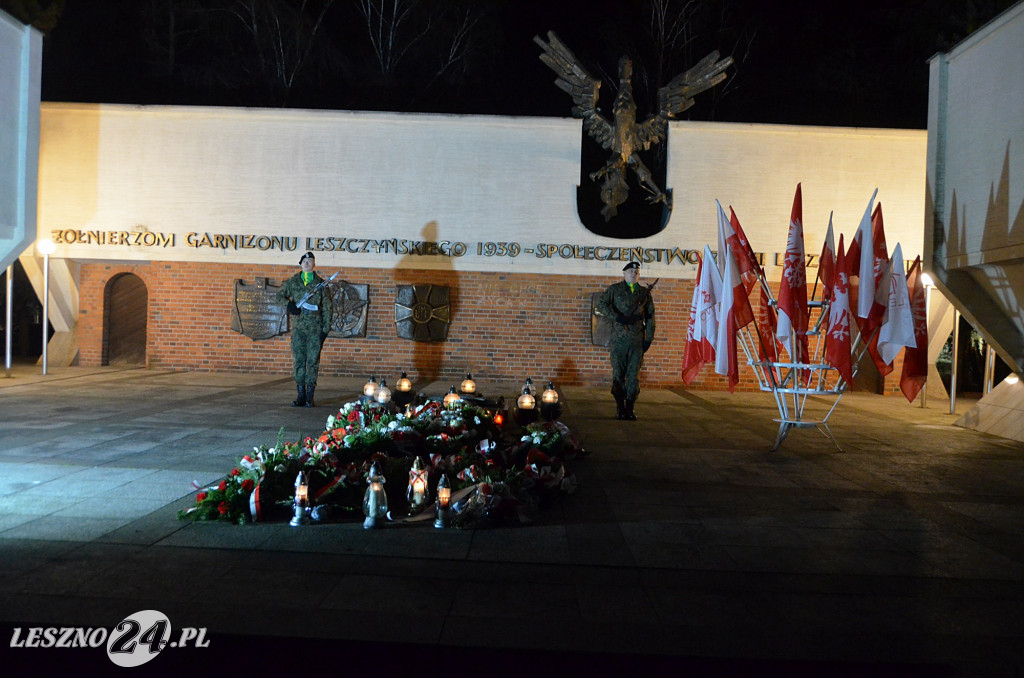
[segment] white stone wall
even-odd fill
[[[575,207],[582,127],[579,120],[350,112],[52,104],[43,105],[39,211],[41,235],[59,235],[58,255],[83,260],[183,260],[290,263],[298,256],[280,248],[234,248],[215,236],[292,236],[297,253],[316,241],[342,250],[318,252],[318,267],[413,267],[571,274],[618,274],[622,262],[600,260],[622,246],[674,251],[716,246],[716,199],[734,207],[756,250],[765,252],[770,263],[775,252],[783,250],[795,186],[802,181],[808,253],[818,253],[832,209],[837,231],[852,237],[872,191],[879,188],[890,249],[899,241],[910,259],[921,251],[926,132],[677,122],[670,129],[668,181],[676,203],[667,229],[647,239],[622,241],[593,235],[580,224]],[[464,256],[409,255],[374,251],[376,240],[464,243]],[[648,264],[646,277],[692,278],[697,267],[675,261]],[[486,243],[517,243],[519,256],[488,255]],[[552,256],[538,256],[549,245],[559,246]]]

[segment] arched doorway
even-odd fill
[[[104,352],[103,365],[144,365],[146,360],[147,323],[148,309],[148,291],[144,282],[136,274],[124,273],[111,278],[107,283],[104,296]]]

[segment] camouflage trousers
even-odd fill
[[[627,401],[635,401],[640,391],[638,378],[644,353],[642,338],[625,336],[614,339],[610,347],[610,359],[612,370],[612,382],[611,393],[617,400],[621,398]]]
[[[293,373],[296,384],[301,385],[311,385],[315,386],[317,382],[322,344],[319,314],[312,314],[296,318],[291,331],[291,349],[293,357]]]

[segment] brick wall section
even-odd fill
[[[413,378],[457,382],[469,371],[479,380],[521,380],[530,375],[537,382],[553,379],[557,384],[603,386],[610,384],[607,350],[590,342],[590,295],[617,280],[606,277],[504,273],[352,268],[342,269],[339,278],[370,287],[366,338],[328,338],[322,354],[321,374],[332,376],[384,375],[394,380],[403,369]],[[296,266],[277,266],[156,261],[130,264],[83,263],[80,270],[79,362],[85,367],[103,364],[104,288],[113,277],[126,272],[140,276],[149,290],[147,361],[149,367],[195,371],[232,371],[288,375],[292,366],[288,334],[257,342],[229,329],[235,279],[251,284],[260,276],[277,285],[298,270]],[[640,383],[653,387],[678,387],[694,280],[661,279],[654,292],[658,324],[656,340],[645,359]],[[396,284],[437,284],[451,287],[451,325],[446,342],[415,342],[397,338],[394,321]],[[727,388],[727,382],[706,365],[689,388],[719,390]],[[758,390],[756,379],[741,354],[740,390]],[[886,392],[898,391],[899,364],[886,382]]]

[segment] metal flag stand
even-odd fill
[[[828,421],[849,385],[835,367],[825,363],[824,358],[829,310],[829,301],[810,301],[808,305],[811,310],[818,309],[818,317],[807,333],[808,343],[813,339],[813,349],[809,348],[808,353],[812,361],[807,363],[775,360],[761,360],[759,356],[767,353],[763,349],[759,355],[758,349],[762,343],[759,331],[757,340],[752,337],[748,327],[739,333],[739,342],[757,378],[760,390],[773,393],[779,412],[779,430],[770,451],[777,451],[793,428],[815,428],[832,441],[838,451],[844,452],[828,425]],[[807,406],[810,395],[834,400],[823,417],[808,416]],[[860,359],[867,347],[857,351],[862,339],[859,335],[852,349],[855,356],[852,375],[856,376]],[[767,295],[770,306],[777,307],[777,303],[765,279],[761,277],[761,293]],[[791,336],[790,346],[796,346],[796,336]]]

